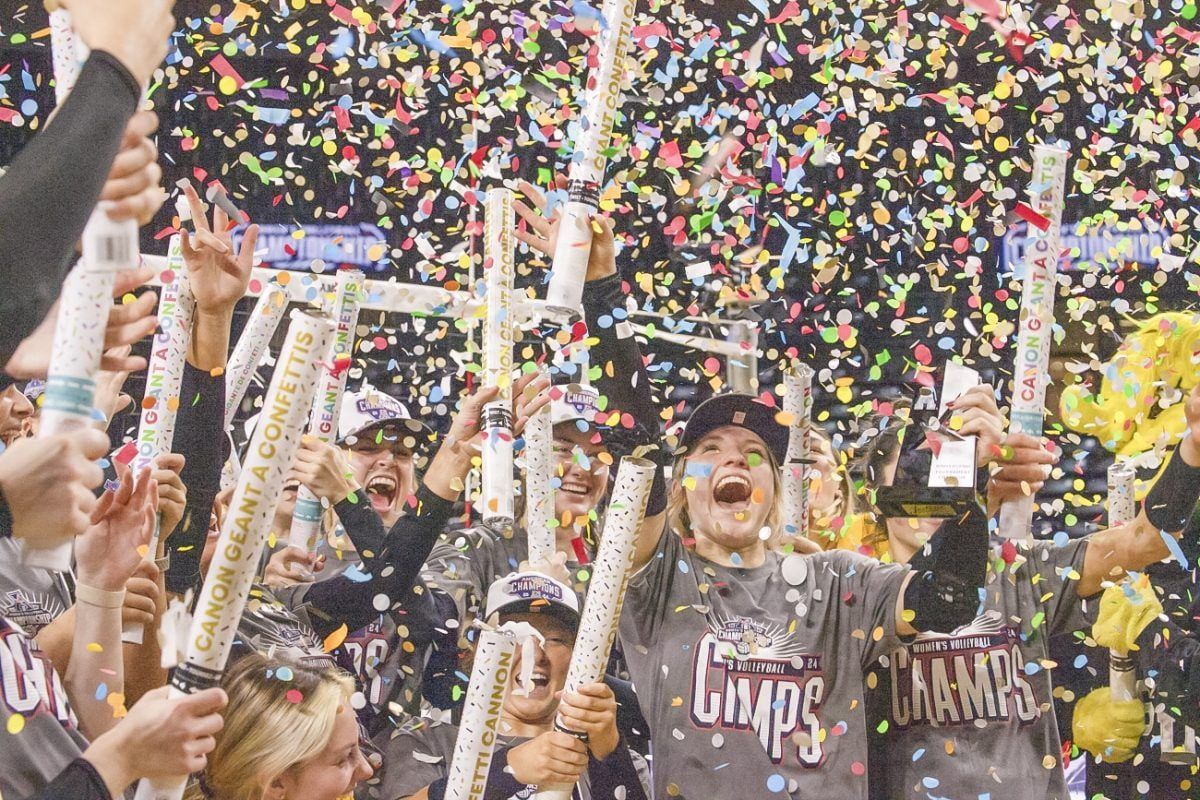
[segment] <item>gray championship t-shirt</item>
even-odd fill
[[[0,541],[0,615],[17,624],[31,637],[35,637],[40,631],[69,608],[73,602],[65,577],[62,573],[30,568],[23,565],[20,545],[13,537],[2,537]]]
[[[435,781],[448,775],[459,727],[410,716],[395,728],[376,737],[373,744],[382,752],[383,768],[376,779],[372,779],[366,796],[380,800],[398,800],[409,797]],[[632,750],[630,754],[645,790],[649,794],[649,775],[645,760]],[[590,800],[591,796],[588,785],[588,776],[586,771],[572,796],[574,800]],[[498,748],[509,747],[523,743],[526,738],[501,735],[496,738]],[[534,795],[535,787],[528,787],[505,800],[530,800]]]
[[[20,626],[0,616],[0,713],[5,724],[0,730],[0,798],[22,798],[39,792],[87,747],[87,741],[77,728],[77,719],[68,702],[64,687],[50,660]]]
[[[984,611],[975,621],[951,634],[921,634],[903,649],[883,658],[869,679],[868,706],[872,736],[871,788],[873,797],[961,800],[1068,800],[1048,662],[1050,637],[1074,631],[1088,624],[1077,589],[1086,551],[1086,540],[1076,540],[1062,547],[1043,541],[1017,546],[1015,558],[1009,566],[995,548],[989,569]]]
[[[644,716],[651,726],[654,797],[693,800],[728,800],[740,798],[867,798],[867,738],[863,696],[864,669],[900,644],[895,631],[895,608],[908,568],[880,563],[843,550],[804,556],[767,552],[764,565],[754,568],[731,568],[714,564],[686,549],[677,535],[665,531],[656,556],[631,579],[620,622],[620,636]]]

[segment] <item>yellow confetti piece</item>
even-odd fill
[[[9,734],[16,735],[22,732],[25,726],[25,719],[23,715],[19,714],[13,714],[7,719],[6,728]]]
[[[682,707],[683,701],[681,697],[675,696],[677,697],[672,698],[671,705],[674,708]]]
[[[1048,770],[1053,769],[1057,767],[1057,758],[1053,755],[1047,755],[1043,757],[1042,764],[1043,767]]]
[[[95,642],[91,642],[86,645],[87,651],[93,653],[103,653],[103,648],[100,644]]]
[[[955,746],[953,741],[947,740],[944,745],[946,754],[949,755],[953,755],[955,751]]]

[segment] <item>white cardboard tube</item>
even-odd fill
[[[794,361],[792,367],[785,375],[784,409],[790,416],[788,449],[785,463],[782,468],[783,508],[783,533],[789,536],[803,538],[809,536],[809,475],[811,415],[812,409],[812,386],[813,370],[805,364]]]
[[[108,218],[102,202],[93,210],[83,234],[80,260],[64,281],[54,333],[38,436],[49,436],[92,425],[95,400],[95,378],[99,368],[108,316],[112,303],[114,272],[135,267],[138,259],[137,221],[114,222]],[[68,12],[59,9],[51,13],[51,35],[57,100],[61,105],[73,88],[86,50],[74,35]],[[22,548],[21,560],[27,566],[59,571],[69,570],[73,543],[68,541],[50,549]]]
[[[525,468],[526,524],[528,551],[528,560],[533,563],[550,561],[557,549],[555,531],[550,524],[555,515],[555,493],[552,487],[554,466],[551,410],[548,404],[530,418],[524,431],[525,445]]]
[[[1135,471],[1125,464],[1115,463],[1109,467],[1107,474],[1108,490],[1107,500],[1108,524],[1110,528],[1128,524],[1136,518],[1136,508],[1134,495]],[[1135,664],[1127,652],[1110,649],[1110,686],[1111,696],[1114,701],[1132,700],[1137,696],[1136,680],[1137,676]]]
[[[215,685],[224,670],[268,534],[275,504],[302,434],[324,355],[334,334],[334,323],[324,316],[296,310],[292,315],[288,334],[266,395],[261,419],[251,439],[239,480],[215,548],[213,560],[203,583],[188,635],[186,658],[172,676],[172,695],[179,696]],[[161,783],[144,780],[138,786],[137,800],[180,800],[187,778],[183,776]]]
[[[132,464],[134,475],[145,467],[153,467],[157,457],[171,453],[187,351],[191,333],[195,304],[183,258],[180,235],[171,236],[168,253],[169,276],[165,277],[160,294],[158,310],[159,329],[152,342],[146,377],[146,386],[136,441],[137,451]],[[144,636],[143,624],[133,623],[124,627],[122,640],[132,644],[141,644]],[[146,554],[147,560],[155,560],[161,532],[157,523]]]
[[[638,530],[643,520],[656,465],[645,459],[626,457],[620,461],[611,500],[606,512],[602,538],[592,572],[582,612],[576,641],[564,686],[564,692],[575,692],[583,685],[599,681],[603,675],[615,637],[629,575],[635,554]],[[535,797],[539,800],[570,800],[572,787],[567,786],[540,787]],[[560,719],[556,721],[557,728],[571,732]]]
[[[488,775],[499,730],[501,711],[507,694],[515,656],[515,638],[501,631],[485,630],[480,633],[458,733],[448,773],[445,794],[446,800],[482,800],[485,795]]]
[[[616,115],[621,103],[621,88],[626,69],[626,58],[631,42],[631,33],[637,0],[607,0],[603,6],[596,68],[588,74],[588,88],[581,111],[581,125],[569,171],[569,199],[562,213],[546,299],[548,311],[562,321],[580,316],[582,293],[592,238],[589,216],[596,212]]]
[[[266,284],[229,359],[225,372],[226,388],[225,427],[231,424],[253,376],[269,347],[270,341],[283,318],[288,304],[288,292],[274,281]]]
[[[1024,254],[1024,275],[1010,414],[1010,431],[1040,436],[1042,432],[1049,357],[1053,326],[1057,267],[1061,249],[1060,228],[1064,202],[1064,190],[1069,153],[1060,147],[1040,145],[1034,147],[1031,193],[1031,208],[1050,222],[1045,232],[1029,225],[1030,238]],[[1002,504],[998,529],[1001,536],[1011,539],[1030,538],[1034,496],[1027,495]]]
[[[483,384],[500,388],[497,399],[485,406],[483,424],[486,437],[482,454],[483,518],[485,523],[503,529],[511,529],[514,515],[513,477],[512,380],[514,328],[513,291],[515,272],[514,212],[512,191],[501,188],[488,190],[485,208],[484,270],[487,286]]]
[[[337,273],[336,289],[329,313],[337,322],[337,330],[331,345],[327,369],[322,369],[309,420],[308,432],[324,443],[331,443],[335,441],[348,370],[336,367],[340,358],[352,356],[364,275],[360,270],[342,270]],[[298,489],[289,536],[289,545],[312,551],[316,546],[320,533],[322,509],[321,502],[308,486],[302,485]]]

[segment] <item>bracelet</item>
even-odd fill
[[[104,590],[81,583],[77,583],[75,589],[76,601],[100,608],[115,609],[120,609],[124,605],[125,590],[113,591]]]

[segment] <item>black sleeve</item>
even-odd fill
[[[335,505],[333,509],[368,571],[372,570],[382,554],[388,534],[381,519],[366,500],[366,490],[361,490],[356,493],[357,500],[345,499]]]
[[[635,446],[650,448],[643,454],[658,464],[646,511],[647,517],[665,511],[667,496],[664,471],[671,454],[663,442],[659,409],[654,401],[644,360],[634,335],[621,336],[619,324],[625,320],[622,281],[618,274],[584,284],[583,307],[589,336],[596,338],[590,349],[591,364],[601,367],[601,376],[597,382],[597,389],[606,396],[610,411],[617,411],[633,420],[632,434]],[[622,438],[621,429],[615,429],[616,438]]]
[[[199,563],[208,529],[213,502],[220,490],[221,471],[232,447],[224,433],[225,381],[223,374],[216,376],[185,363],[173,448],[173,452],[184,454],[185,462],[181,478],[187,490],[187,503],[181,524],[166,542],[172,560],[165,576],[166,587],[173,593],[182,594],[200,583]]]
[[[142,91],[133,77],[118,60],[103,51],[93,51],[80,73],[75,88],[46,127],[21,150],[0,182],[0,281],[5,287],[0,299],[0,363],[6,363],[18,344],[40,323],[59,294],[70,260],[119,150],[126,125],[136,109]]]
[[[589,754],[588,774],[590,793],[593,800],[614,800],[619,797],[628,800],[649,800],[629,750],[622,738],[615,750],[604,759],[599,761]]]
[[[92,764],[83,758],[78,758],[72,762],[51,782],[35,795],[30,796],[25,800],[112,800],[109,791]]]
[[[368,580],[356,582],[343,576],[314,584],[308,589],[305,599],[314,628],[324,637],[344,623],[351,632],[369,624],[380,615],[372,600],[381,594],[391,598],[394,606],[407,602],[418,583],[420,571],[452,512],[454,503],[436,495],[422,484],[418,489],[416,509],[400,517],[387,534]],[[428,597],[429,591],[424,591],[421,596]]]
[[[1171,621],[1155,620],[1138,637],[1138,662],[1142,675],[1154,677],[1155,690],[1151,698],[1155,705],[1162,703],[1169,715],[1190,727],[1200,729],[1200,640]],[[1164,630],[1169,634],[1169,639],[1163,636]]]

